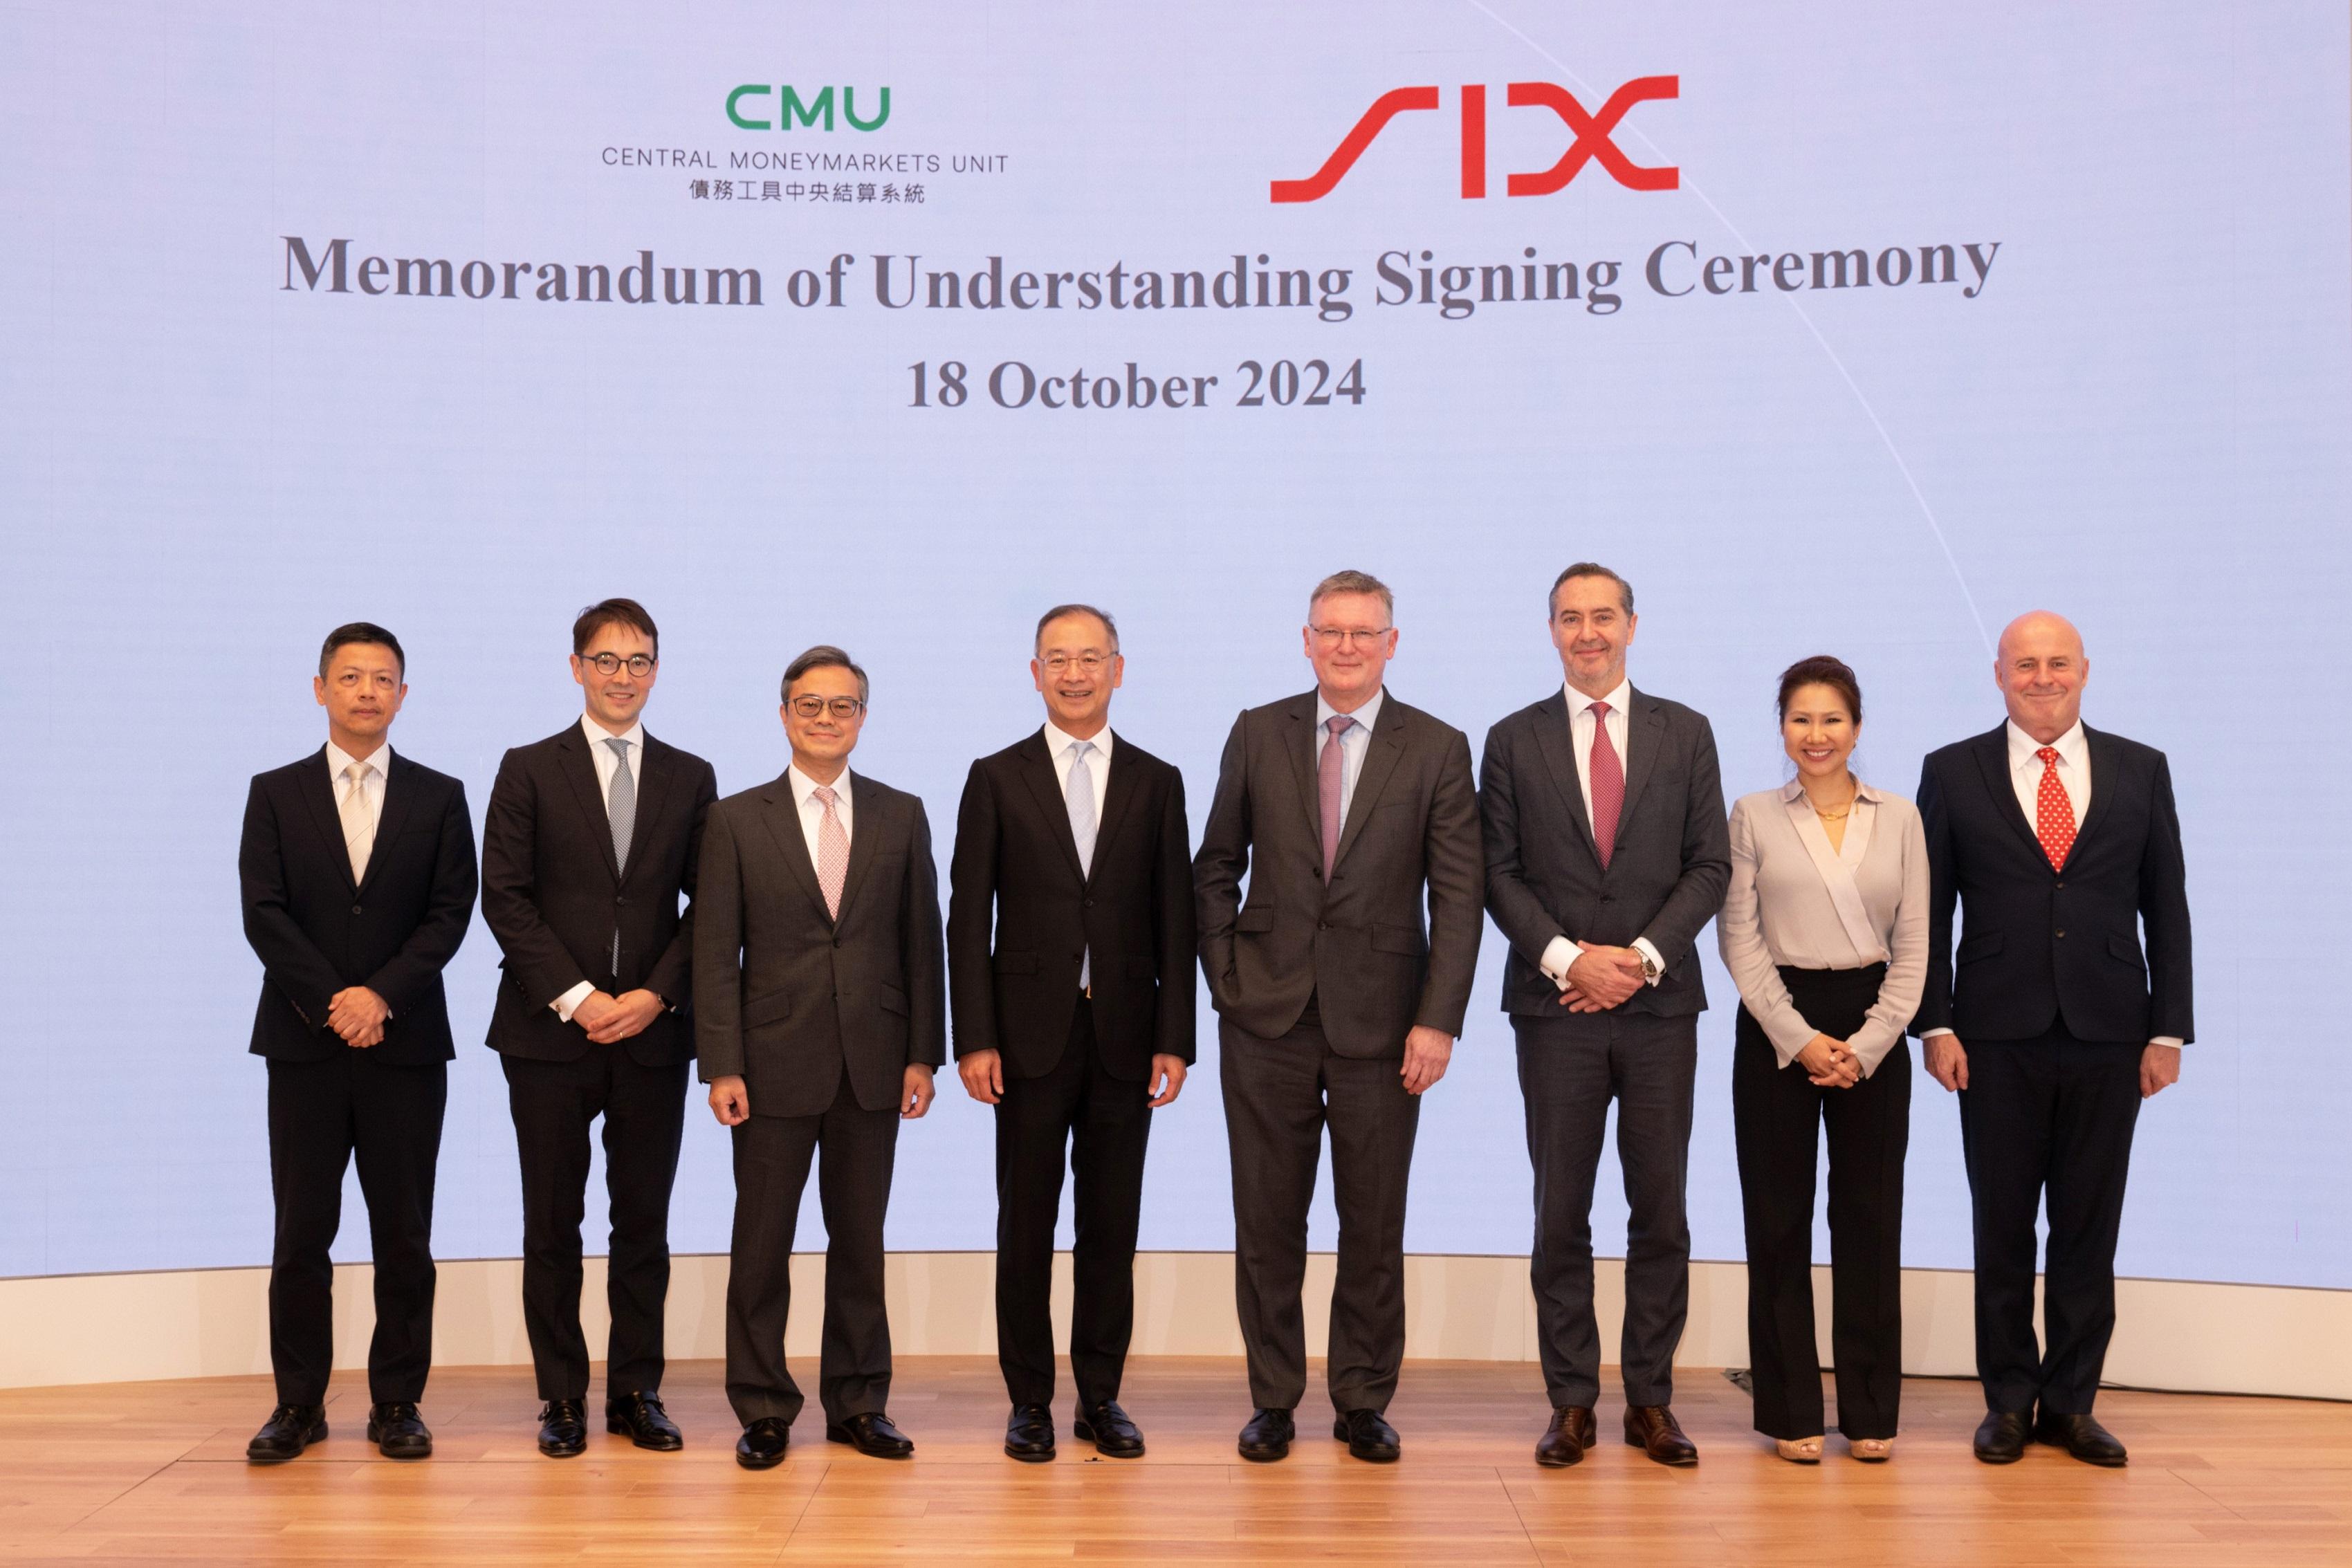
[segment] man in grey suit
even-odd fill
[[[1689,1241],[1685,1193],[1699,1012],[1706,1006],[1695,941],[1720,907],[1729,878],[1729,841],[1711,727],[1698,713],[1630,687],[1624,663],[1636,629],[1631,588],[1609,568],[1580,561],[1559,574],[1549,599],[1549,624],[1566,685],[1490,729],[1480,770],[1488,909],[1510,945],[1502,1002],[1514,1025],[1537,1210],[1531,1267],[1545,1380],[1555,1415],[1535,1452],[1543,1466],[1574,1465],[1595,1442],[1600,1346],[1592,1301],[1591,1204],[1610,1099],[1618,1101],[1618,1148],[1630,1209],[1622,1354],[1625,1440],[1662,1464],[1693,1465],[1698,1455],[1671,1412],[1673,1359],[1685,1322]]]
[[[1318,677],[1316,690],[1241,714],[1231,734],[1194,869],[1202,964],[1220,1019],[1221,1077],[1233,1166],[1238,1305],[1255,1410],[1237,1444],[1244,1458],[1272,1461],[1286,1455],[1307,1374],[1301,1304],[1308,1213],[1325,1125],[1329,1127],[1339,1237],[1327,1369],[1339,1437],[1360,1459],[1395,1460],[1401,1443],[1383,1413],[1396,1385],[1404,1343],[1402,1232],[1420,1094],[1443,1077],[1463,1023],[1481,937],[1479,825],[1465,736],[1384,693],[1384,671],[1397,646],[1391,591],[1367,573],[1328,577],[1312,593],[1303,646]]]
[[[819,1391],[830,1439],[877,1458],[906,1458],[914,1446],[886,1416],[892,1355],[884,1298],[884,1230],[898,1120],[920,1118],[933,1101],[933,1072],[944,1058],[944,952],[929,830],[920,800],[846,769],[866,712],[867,677],[840,649],[819,645],[796,658],[784,674],[782,714],[793,757],[782,777],[711,806],[700,855],[692,972],[698,1052],[714,1114],[732,1131],[736,1200],[726,1314],[728,1396],[745,1430],[736,1448],[739,1464],[762,1469],[782,1461],[803,1398],[783,1358],[792,1241],[813,1154],[816,1155],[828,1247]]]

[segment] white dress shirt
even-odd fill
[[[365,758],[353,758],[331,740],[325,745],[325,758],[330,770],[332,792],[339,812],[349,787],[346,771],[356,763],[364,768],[361,782],[362,797],[368,808],[369,841],[372,845],[376,827],[380,825],[385,792],[385,776],[391,754],[388,744],[382,744]]]
[[[609,831],[610,799],[613,781],[618,771],[619,759],[609,741],[619,740],[625,744],[633,780],[642,795],[645,734],[641,723],[633,723],[628,729],[616,737],[583,713],[580,725],[594,766],[600,795],[607,805]],[[578,1006],[595,989],[592,982],[583,979],[549,1004],[563,1022],[570,1022]]]
[[[1563,683],[1580,789],[1590,823],[1592,811],[1591,758],[1600,717],[1591,711],[1594,702],[1605,702],[1611,707],[1606,721],[1612,747],[1630,777],[1629,759],[1631,681],[1622,679],[1618,685],[1602,698],[1592,698]],[[1569,988],[1568,970],[1580,952],[1570,936],[1554,937],[1540,957],[1538,967],[1564,991]],[[1645,937],[1636,937],[1631,946],[1648,958],[1657,974],[1647,982],[1654,986],[1663,977],[1665,967],[1662,956]]]
[[[1729,816],[1731,874],[1717,926],[1720,952],[1746,1005],[1786,1068],[1819,1031],[1795,1007],[1779,969],[1853,970],[1885,962],[1888,968],[1866,1019],[1848,1041],[1866,1077],[1900,1041],[1923,994],[1928,948],[1929,876],[1923,825],[1917,809],[1907,800],[1859,783],[1842,841],[1834,850],[1799,780],[1781,789],[1741,797]]]
[[[2011,719],[2005,725],[2011,782],[2023,820],[2031,827],[2039,821],[2039,800],[2042,775],[2052,766],[2067,795],[2078,833],[2085,820],[2093,787],[2089,751],[2084,729],[2079,719],[2070,729],[2049,745],[2058,753],[2056,763],[2045,766],[2037,754],[2042,746]],[[2184,1043],[2179,1037],[2152,1037],[2148,1044],[2179,1048]],[[1922,1040],[1955,1033],[1949,1027],[1923,1031]]]
[[[1062,795],[1066,798],[1074,748],[1084,743],[1096,748],[1087,759],[1097,833],[1100,830],[1106,800],[1110,756],[1115,739],[1108,726],[1084,742],[1064,731],[1049,719],[1043,727],[1043,737],[1054,768]],[[1090,872],[1090,865],[1081,864],[1083,869]]]
[[[1386,698],[1384,686],[1361,706],[1346,716],[1356,721],[1338,737],[1341,746],[1342,776],[1340,814],[1343,831],[1378,717]],[[1330,742],[1328,721],[1340,714],[1323,698],[1318,688],[1317,702],[1317,732],[1315,737],[1315,758],[1319,768],[1323,747]]]
[[[795,801],[812,867],[821,865],[820,833],[825,805],[814,798],[814,791],[820,787],[829,787],[835,792],[835,811],[846,840],[854,841],[851,776],[845,766],[830,786],[822,786],[793,765],[787,768],[786,779]]]

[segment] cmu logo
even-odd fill
[[[835,131],[835,88],[827,84],[805,100],[793,85],[748,84],[735,88],[726,99],[726,118],[739,129],[791,131],[796,121],[804,128],[814,129],[821,119],[824,131]],[[849,127],[859,131],[878,131],[890,116],[890,89],[885,85],[878,89],[878,108],[870,120],[858,117],[853,86],[841,87],[840,110]],[[744,99],[768,97],[772,93],[776,99],[773,119],[752,119],[745,112]],[[769,104],[747,106],[754,112],[770,112]]]
[[[1589,113],[1569,90],[1549,82],[1516,82],[1507,87],[1507,106],[1549,109],[1564,122],[1573,138],[1565,152],[1548,170],[1507,174],[1506,187],[1508,196],[1549,195],[1568,185],[1589,162],[1597,162],[1619,183],[1633,190],[1658,191],[1678,189],[1678,168],[1635,165],[1612,141],[1614,130],[1634,105],[1646,100],[1678,99],[1678,76],[1638,78],[1618,88],[1596,113]],[[1313,202],[1330,193],[1392,119],[1402,112],[1438,110],[1441,89],[1432,86],[1393,89],[1375,100],[1312,176],[1302,180],[1272,181],[1270,200],[1276,204]],[[1476,200],[1487,195],[1486,87],[1467,84],[1459,89],[1461,196]]]

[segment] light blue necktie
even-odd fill
[[[1090,741],[1080,740],[1070,747],[1070,763],[1066,787],[1066,802],[1081,871],[1089,873],[1097,828],[1094,789],[1087,758],[1096,749]],[[1090,992],[1090,948],[1083,956],[1080,979],[1082,991]]]
[[[605,740],[616,758],[615,770],[609,788],[608,801],[609,823],[616,868],[625,875],[633,836],[636,790],[628,760],[629,741],[614,737]],[[612,941],[612,961],[614,981],[618,982],[620,967],[620,934],[616,924]]]

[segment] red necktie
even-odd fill
[[[1595,719],[1595,731],[1589,759],[1591,800],[1593,831],[1601,867],[1605,871],[1610,863],[1624,797],[1624,778],[1622,761],[1611,737],[1606,720],[1612,709],[1606,702],[1593,702],[1589,707]]]
[[[2053,747],[2041,747],[2034,755],[2044,764],[2038,791],[2036,835],[2053,871],[2062,871],[2078,833],[2071,800],[2055,769],[2061,755]]]

